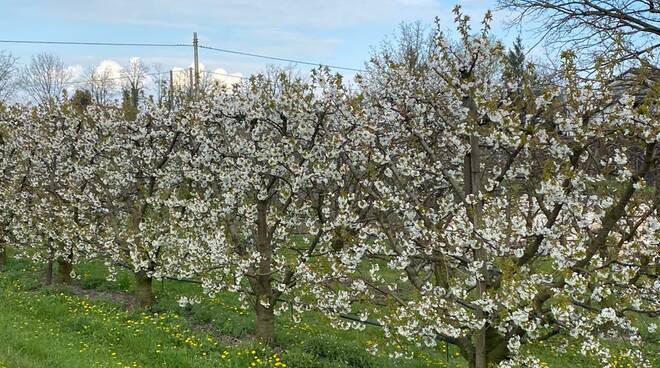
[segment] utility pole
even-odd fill
[[[190,82],[189,89],[189,93],[191,97],[193,96],[194,92],[194,82],[193,73],[193,69],[191,66],[189,69],[189,84]]]
[[[195,94],[199,93],[200,83],[199,65],[198,48],[198,43],[197,32],[193,32],[193,39],[194,61],[194,90]]]
[[[173,71],[174,70],[170,69],[169,74],[169,106],[170,110],[172,110],[174,106],[174,86],[173,75]]]

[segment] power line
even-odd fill
[[[67,41],[45,41],[23,40],[0,40],[0,43],[27,44],[40,44],[63,45],[79,45],[102,46],[126,46],[149,47],[192,47],[191,45],[185,44],[176,44],[154,43],[129,43],[107,42],[89,42]]]
[[[326,66],[333,69],[337,69],[360,72],[364,72],[366,70],[361,69],[332,65],[299,60],[286,58],[277,57],[265,55],[246,52],[219,48],[201,45],[198,46],[201,48],[226,53],[259,58],[278,61],[288,62],[313,66]]]
[[[141,47],[193,47],[193,45],[187,44],[147,43],[132,43],[110,42],[91,42],[69,41],[54,41],[32,40],[0,40],[0,43],[25,44],[63,45],[107,46],[118,46]],[[356,68],[333,65],[280,57],[235,50],[226,49],[202,45],[199,45],[199,48],[225,53],[264,59],[299,64],[313,66],[325,66],[334,69],[358,72],[365,72],[365,70]]]

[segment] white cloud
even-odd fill
[[[439,0],[306,0],[254,0],[250,1],[238,0],[197,0],[190,2],[170,0],[116,0],[109,2],[74,0],[60,0],[56,2],[41,0],[6,0],[14,17],[35,21],[41,17],[47,17],[58,23],[95,23],[105,35],[89,39],[96,41],[190,43],[192,30],[200,33],[200,42],[204,45],[279,57],[358,68],[369,58],[370,48],[376,46],[386,37],[396,32],[397,23],[418,20],[428,24],[437,16],[441,18],[441,27],[451,31],[455,28],[451,9],[457,1]],[[253,73],[264,70],[270,64],[285,66],[284,63],[200,49],[200,57],[211,69],[222,66],[225,70]],[[159,63],[167,68],[186,65],[192,58],[190,50],[185,48],[146,48],[139,51],[147,64]],[[486,9],[496,7],[496,1],[461,0],[465,14],[472,16],[474,29],[478,29]],[[104,55],[86,53],[71,62],[89,65],[93,59],[120,58],[126,64],[120,53],[128,50],[121,48],[99,48]],[[495,13],[495,30],[506,19],[506,13]],[[154,27],[143,32],[135,32],[135,26]],[[304,65],[296,65],[302,70],[307,70]],[[81,57],[89,58],[87,62],[82,62]],[[84,33],[81,40],[87,40]]]
[[[243,73],[237,72],[229,73],[225,68],[215,68],[207,71],[207,67],[201,62],[199,66],[201,74],[208,73],[211,79],[225,85],[230,86],[239,82],[243,76]],[[190,68],[194,66],[192,64],[188,67],[184,68],[180,67],[176,67],[172,69],[173,73],[173,83],[176,88],[183,89],[189,88],[190,84]]]
[[[213,70],[213,79],[218,81],[223,84],[230,86],[234,84],[239,83],[243,77],[243,73],[228,73],[225,69],[221,68],[217,68]]]
[[[65,68],[65,72],[68,77],[70,81],[78,81],[82,79],[83,75],[83,66],[79,64],[74,64],[76,65],[70,65]]]
[[[176,89],[181,89],[188,88],[190,84],[189,72],[187,68],[186,69],[179,67],[172,68],[172,73],[173,83]]]
[[[100,62],[95,69],[95,72],[102,75],[106,75],[111,78],[115,79],[121,77],[121,72],[123,68],[117,61],[109,59],[105,59]]]

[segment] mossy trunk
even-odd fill
[[[72,263],[66,260],[58,260],[58,271],[57,275],[56,282],[60,284],[71,284],[72,279],[71,275],[73,270],[73,266]]]
[[[141,307],[145,307],[147,308],[152,306],[154,302],[154,298],[152,284],[153,280],[144,270],[139,272],[135,273],[135,279],[136,283],[135,288],[135,297],[137,302]]]
[[[256,335],[257,339],[264,343],[268,345],[272,345],[274,341],[275,324],[274,315],[274,309],[271,307],[266,307],[257,301],[255,308],[256,316]]]
[[[477,331],[474,339],[475,343],[475,360],[474,364],[475,368],[488,368],[487,351],[487,345],[486,347],[487,342],[486,337],[486,326]]]
[[[7,248],[6,244],[1,240],[0,241],[0,271],[4,268],[6,264],[8,259]],[[5,224],[3,223],[4,224],[0,224],[0,235],[0,239],[4,237],[4,232]]]
[[[254,293],[257,299],[255,302],[256,322],[256,337],[265,344],[270,345],[274,344],[274,306],[275,300],[273,296],[271,265],[272,259],[272,248],[269,235],[269,227],[267,221],[267,217],[269,209],[269,201],[257,201],[257,232],[256,247],[260,256],[260,260],[257,269],[257,276],[251,279],[252,287]]]
[[[51,261],[46,262],[45,271],[44,281],[46,285],[51,285],[53,282],[53,262]]]
[[[485,332],[485,353],[480,360],[477,354],[477,350],[475,346],[469,343],[464,346],[460,346],[461,350],[461,354],[468,362],[468,368],[485,368],[494,365],[496,365],[505,360],[508,354],[508,351],[505,338],[494,328],[489,326]]]
[[[3,269],[5,266],[7,262],[7,252],[6,247],[4,244],[0,243],[0,269]]]

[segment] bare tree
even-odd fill
[[[0,51],[0,103],[5,101],[13,94],[16,84],[16,74],[17,70],[16,65],[18,59],[11,54],[4,51]]]
[[[430,56],[436,46],[434,39],[435,33],[429,30],[427,26],[420,22],[412,23],[401,23],[398,32],[391,37],[382,42],[380,46],[373,51],[372,60],[380,65],[395,64],[406,68],[411,71],[416,70],[425,69],[428,64]]]
[[[96,104],[103,105],[109,104],[111,99],[119,84],[119,82],[115,76],[113,76],[113,70],[109,67],[91,67],[86,70],[84,77],[87,87],[91,94],[93,100]]]
[[[590,58],[595,54],[611,53],[615,50],[621,52],[614,62],[632,60],[643,60],[657,63],[660,49],[660,2],[656,0],[582,0],[578,1],[566,0],[499,0],[499,5],[503,8],[519,12],[513,23],[518,23],[524,20],[532,21],[536,26],[540,42],[555,46],[561,50],[568,48],[592,51],[584,56]]]
[[[464,47],[465,43],[443,38],[440,24],[436,23],[437,29],[432,29],[420,22],[401,23],[397,32],[389,38],[385,39],[378,47],[373,50],[370,62],[367,66],[366,78],[370,83],[379,85],[383,88],[387,88],[391,81],[388,73],[391,68],[407,73],[415,79],[415,83],[428,83],[429,79],[425,77],[433,72],[431,65],[440,50],[446,50],[452,55],[470,60],[469,50]],[[494,55],[485,55],[484,59],[475,67],[474,74],[481,76],[485,79],[494,81],[502,77],[503,67],[500,59]],[[498,40],[490,36],[483,39],[490,46],[500,46]],[[465,21],[469,21],[469,17],[465,17]],[[466,33],[470,30],[466,28]],[[488,17],[492,16],[488,13]]]
[[[148,66],[138,57],[130,58],[128,65],[122,70],[121,75],[123,80],[124,86],[123,85],[124,94],[128,94],[131,103],[134,108],[137,108],[140,93],[144,90],[144,83],[147,77],[149,70]]]
[[[152,65],[152,69],[155,75],[154,84],[155,83],[156,101],[160,107],[168,93],[167,88],[168,88],[168,84],[167,80],[163,78],[164,70],[161,63],[156,63]]]
[[[284,82],[294,80],[305,81],[305,76],[301,74],[299,70],[292,65],[287,66],[267,65],[257,77],[258,78],[262,78],[267,81],[266,85],[270,88],[270,93],[276,96],[280,96],[285,91],[286,87]]]
[[[60,96],[66,84],[71,77],[65,68],[63,61],[58,57],[52,54],[46,53],[41,53],[32,57],[29,65],[25,66],[20,77],[20,83],[22,87],[36,103],[49,105],[56,101],[60,101]]]
[[[219,88],[222,83],[216,78],[214,72],[202,70],[202,73],[200,73],[200,76],[198,89],[200,93],[205,94],[211,93],[214,89]]]

